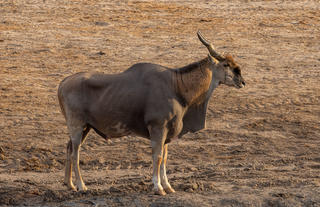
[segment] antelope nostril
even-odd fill
[[[243,81],[242,82],[242,83],[245,87],[245,82]]]

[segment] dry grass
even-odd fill
[[[48,205],[86,206],[94,204],[113,206],[281,206],[320,206],[320,170],[319,142],[320,134],[320,69],[320,23],[319,6],[316,1],[218,1],[107,1],[11,0],[0,3],[0,186],[0,205]],[[68,139],[65,123],[59,109],[56,94],[58,84],[65,77],[78,71],[102,71],[106,73],[118,73],[138,62],[152,62],[171,67],[182,66],[205,57],[207,52],[195,35],[199,28],[214,44],[218,50],[232,54],[241,67],[248,86],[244,89],[238,90],[222,86],[215,91],[209,106],[207,129],[194,134],[190,134],[169,146],[169,173],[171,181],[178,193],[165,197],[151,196],[151,160],[149,142],[137,137],[115,139],[109,144],[91,132],[81,152],[81,166],[85,181],[90,190],[86,193],[71,193],[62,185],[66,143]]]

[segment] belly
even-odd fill
[[[149,138],[149,133],[146,127],[142,124],[138,124],[134,125],[130,124],[126,124],[122,122],[113,122],[115,123],[110,123],[106,125],[91,125],[93,126],[105,135],[105,138],[117,138],[130,135],[135,135],[146,138]]]
[[[108,138],[113,138],[125,136],[133,134],[133,132],[126,124],[119,122],[117,122],[104,127],[105,128],[101,131],[104,133],[105,133]]]

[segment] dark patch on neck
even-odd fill
[[[178,92],[177,94],[176,92],[176,96],[177,100],[181,105],[181,106],[186,107],[188,104],[187,100]]]
[[[201,68],[199,69],[201,69],[209,63],[209,61],[208,57],[206,58],[205,58],[199,61],[195,62],[183,67],[176,69],[175,68],[175,72],[181,74],[185,74],[193,71],[194,70]]]

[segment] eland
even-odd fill
[[[221,84],[237,88],[244,88],[245,82],[241,75],[241,70],[230,55],[221,55],[215,51],[213,45],[206,40],[199,31],[197,35],[202,44],[206,46],[209,52],[207,57],[199,61],[180,68],[172,69],[157,64],[145,63],[139,63],[132,66],[121,74],[108,74],[92,72],[77,73],[66,78],[59,84],[58,97],[61,109],[66,121],[70,137],[67,147],[67,154],[64,183],[71,189],[82,191],[87,190],[80,173],[79,160],[80,147],[84,142],[88,133],[92,129],[106,139],[132,135],[146,138],[151,141],[153,166],[153,182],[155,194],[163,195],[176,192],[169,183],[166,173],[166,166],[168,150],[168,145],[172,140],[189,132],[195,132],[205,128],[206,113],[209,99],[213,91]],[[75,187],[72,181],[72,169],[75,174]]]

